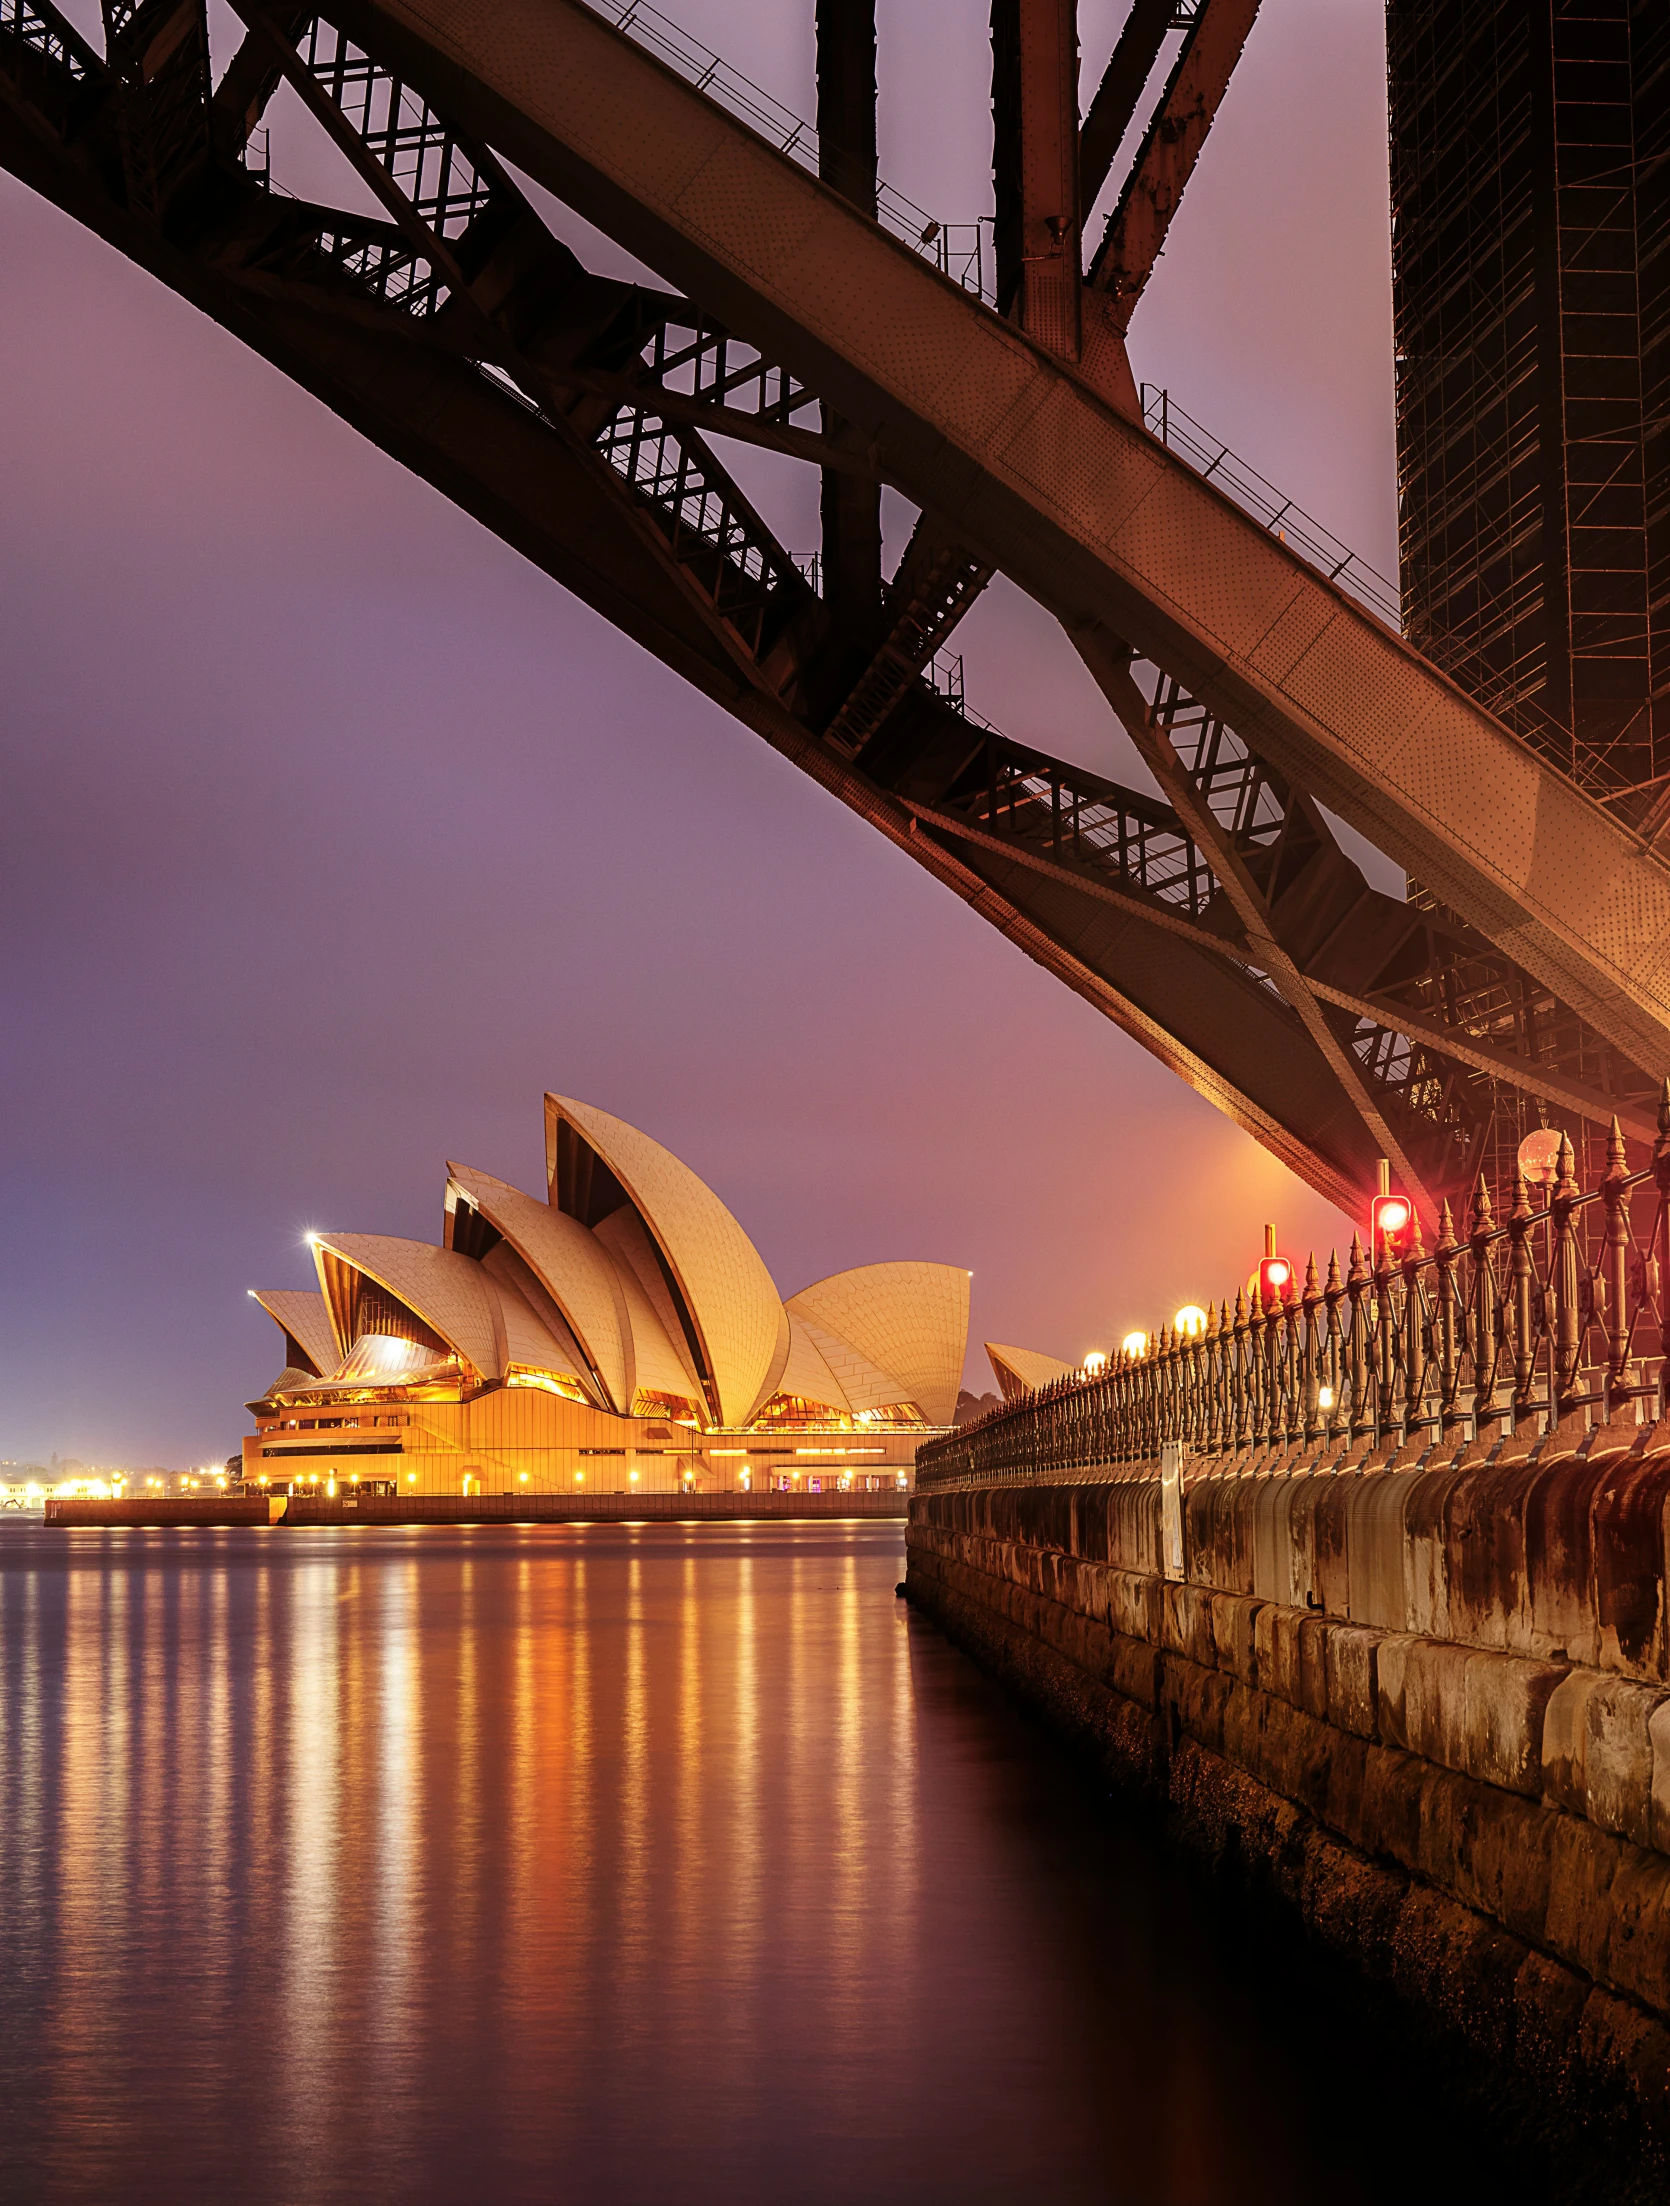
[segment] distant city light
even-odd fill
[[[1205,1332],[1208,1320],[1206,1311],[1198,1305],[1188,1304],[1179,1309],[1174,1317],[1174,1326],[1178,1333],[1187,1338],[1197,1337]]]
[[[1148,1343],[1148,1337],[1144,1331],[1135,1330],[1126,1334],[1121,1343],[1121,1350],[1124,1355],[1132,1357],[1140,1357],[1145,1353]]]

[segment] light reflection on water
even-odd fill
[[[488,2201],[1091,2200],[1134,2206],[1257,2206],[1325,2190],[1333,2206],[1410,2196],[1415,2138],[1394,2078],[1342,2077],[1298,2019],[1215,1954],[1196,1891],[1150,1839],[1110,1822],[986,1682],[892,1595],[903,1557],[896,1525],[91,1533],[0,1527],[0,2193],[8,2200]]]

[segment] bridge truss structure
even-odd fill
[[[995,217],[990,231],[937,223],[877,180],[874,0],[817,0],[818,114],[815,131],[633,0],[233,0],[242,41],[211,65],[205,0],[103,0],[102,51],[47,0],[0,0],[0,164],[192,302],[796,763],[1340,1206],[1358,1212],[1384,1157],[1426,1215],[1506,1163],[1529,1126],[1558,1125],[1590,1156],[1616,1115],[1629,1142],[1649,1143],[1670,1054],[1670,886],[1655,788],[1618,800],[1566,726],[1526,713],[1510,728],[1474,697],[1464,656],[1447,672],[1407,642],[1342,548],[1144,408],[1125,351],[1130,322],[1256,14],[1257,0],[1135,0],[1105,76],[1080,118],[1075,0],[993,0]],[[1153,790],[1122,787],[983,723],[937,671],[959,621],[1000,571],[1058,618],[1153,777]],[[262,117],[284,86],[352,166],[377,215],[291,196],[271,172]],[[742,442],[819,470],[824,544],[813,562],[783,547],[720,456]],[[657,274],[655,286],[595,274],[551,231],[519,178],[527,176]],[[1404,902],[1371,887],[1332,829],[1345,819],[1420,884]],[[1082,231],[1149,97],[1154,105],[1099,242]],[[881,486],[921,516],[893,573],[882,568]]]

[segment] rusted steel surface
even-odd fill
[[[1123,335],[1161,252],[1168,231],[1257,14],[1259,0],[1203,0],[1089,271],[1090,286],[1109,295],[1116,330]]]

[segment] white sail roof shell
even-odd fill
[[[855,1406],[806,1324],[789,1316],[790,1340],[789,1353],[775,1390],[780,1393],[827,1405],[837,1410],[851,1412]]]
[[[605,1219],[597,1234],[612,1263],[625,1304],[633,1350],[637,1389],[688,1398],[704,1414],[703,1388],[690,1366],[679,1331],[669,1328],[645,1288],[637,1268],[607,1242],[612,1228],[617,1242],[624,1243],[626,1232],[642,1233],[628,1214],[616,1214],[615,1218]],[[666,1296],[664,1282],[657,1280],[662,1299]]]
[[[515,1249],[549,1293],[610,1398],[604,1406],[628,1412],[635,1384],[630,1327],[616,1267],[594,1234],[574,1219],[489,1174],[450,1163],[448,1173],[489,1222]]]
[[[745,1424],[782,1369],[788,1346],[780,1297],[758,1252],[724,1204],[689,1167],[652,1139],[609,1114],[575,1099],[547,1094],[547,1156],[555,1158],[557,1125],[566,1117],[619,1181],[661,1250],[689,1310],[725,1425]]]
[[[581,1354],[566,1327],[557,1332],[547,1325],[509,1273],[516,1260],[513,1252],[501,1244],[482,1261],[498,1304],[503,1366],[521,1365],[573,1379],[583,1387],[588,1377]]]
[[[1004,1399],[1009,1401],[1022,1393],[1035,1390],[1071,1372],[1074,1367],[1056,1358],[1034,1351],[986,1342],[984,1346]]]
[[[320,1374],[328,1373],[338,1362],[340,1354],[331,1324],[328,1304],[323,1292],[312,1290],[252,1290],[253,1297],[304,1350]]]
[[[838,1376],[846,1377],[822,1336],[832,1334],[877,1369],[901,1383],[892,1400],[913,1400],[930,1423],[948,1426],[953,1420],[966,1350],[969,1304],[969,1273],[958,1267],[906,1261],[860,1267],[824,1279],[790,1297],[787,1306],[792,1319],[809,1324]],[[855,1408],[884,1406],[878,1401],[860,1401],[856,1390],[847,1384]]]
[[[327,1233],[313,1236],[316,1257],[329,1253],[376,1281],[405,1304],[488,1380],[504,1376],[494,1288],[479,1264],[462,1255],[429,1244],[388,1236]]]

